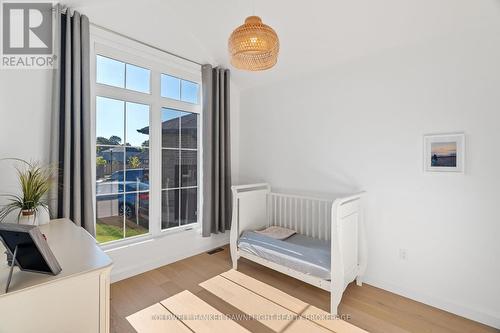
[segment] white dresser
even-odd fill
[[[51,333],[79,332],[86,333],[105,333],[109,331],[110,273],[112,265],[111,259],[99,248],[94,239],[82,228],[78,227],[68,219],[52,220],[49,224],[40,227],[41,232],[46,235],[49,246],[57,259],[62,269],[61,274],[54,276],[20,271],[15,268],[9,292],[5,295],[5,285],[7,280],[9,268],[4,254],[4,248],[0,244],[0,333],[40,333],[44,332]]]

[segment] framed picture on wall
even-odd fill
[[[461,133],[455,134],[424,135],[424,172],[447,172],[464,173],[465,167],[465,134]]]

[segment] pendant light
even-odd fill
[[[263,23],[260,17],[256,16],[251,16],[246,18],[245,23],[234,30],[229,38],[228,47],[232,65],[239,69],[251,71],[259,71],[268,69],[274,66],[277,62],[279,51],[279,39],[275,31],[269,26]]]

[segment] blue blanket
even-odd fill
[[[330,279],[331,257],[329,241],[323,241],[302,235],[296,234],[284,240],[279,240],[251,231],[244,231],[240,238],[238,245],[239,249],[253,254],[268,260],[285,266],[298,271],[324,279]]]

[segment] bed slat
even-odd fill
[[[332,201],[301,196],[273,193],[268,193],[268,200],[269,204],[268,225],[274,225],[292,229],[303,235],[324,240],[329,240],[331,236],[331,213]]]

